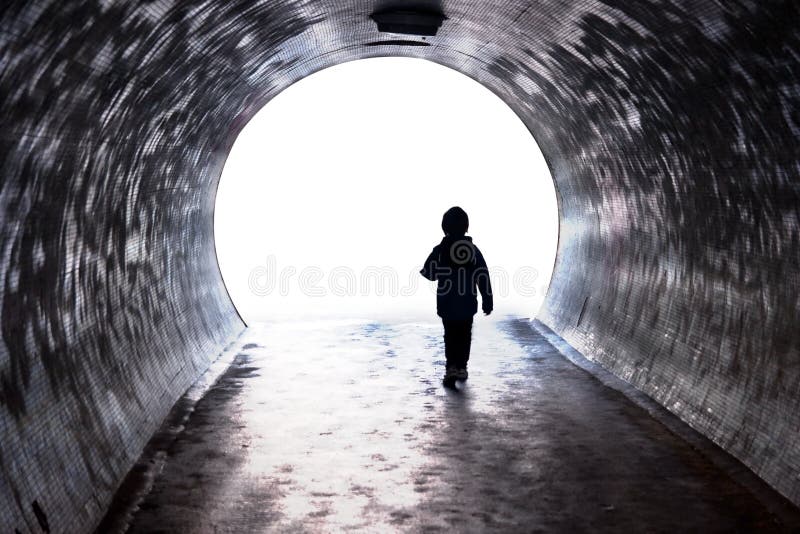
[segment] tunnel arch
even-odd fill
[[[8,2],[0,9],[0,103],[5,129],[0,145],[2,156],[2,343],[0,347],[0,427],[3,437],[0,523],[32,529],[45,516],[66,531],[84,531],[94,526],[120,480],[174,401],[243,328],[221,284],[214,253],[212,231],[213,192],[232,141],[251,116],[284,87],[318,69],[348,60],[387,55],[427,58],[465,73],[496,92],[529,126],[550,166],[559,199],[560,238],[557,262],[542,320],[579,350],[638,387],[738,458],[794,502],[800,502],[799,395],[798,264],[799,237],[800,29],[797,4],[792,1],[711,3],[689,1],[482,2],[251,1],[76,3],[37,0]],[[397,6],[441,10],[447,18],[428,46],[370,45],[385,38],[369,17],[375,10]]]
[[[469,210],[473,233],[487,256],[494,276],[495,307],[500,313],[534,317],[543,300],[555,261],[558,231],[557,197],[549,170],[534,138],[516,113],[480,83],[429,60],[393,57],[361,59],[325,68],[289,86],[256,113],[238,135],[220,177],[215,199],[215,245],[223,281],[240,316],[247,325],[302,315],[328,318],[354,314],[420,316],[430,315],[433,295],[417,272],[428,245],[439,238],[441,212],[455,203]],[[331,291],[329,275],[344,270],[356,281],[345,294]],[[312,297],[299,281],[305,272],[320,275]],[[382,273],[378,289],[363,277],[376,268]],[[287,289],[277,282],[292,269]],[[518,282],[529,275],[524,287]]]

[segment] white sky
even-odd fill
[[[382,58],[346,63],[309,76],[278,95],[253,118],[236,140],[225,166],[218,191],[215,218],[216,247],[224,281],[238,310],[248,324],[291,316],[373,316],[404,314],[436,316],[434,285],[417,274],[425,257],[441,239],[441,214],[457,204],[470,214],[470,234],[486,258],[493,275],[496,314],[533,317],[541,305],[554,263],[558,236],[556,199],[552,181],[538,146],[518,117],[497,96],[465,75],[427,61],[403,58]]]

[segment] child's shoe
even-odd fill
[[[445,387],[450,388],[455,388],[455,383],[458,378],[458,370],[455,368],[447,368],[442,382]]]
[[[468,379],[468,372],[466,368],[460,368],[455,370],[455,378],[458,380],[464,381]]]

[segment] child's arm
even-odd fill
[[[483,312],[487,315],[491,314],[493,310],[493,297],[489,272],[486,262],[480,251],[476,249],[476,261],[477,265],[476,276],[477,287],[481,295]]]
[[[438,254],[438,245],[431,252],[425,261],[423,267],[420,271],[420,274],[427,279],[431,281],[436,281]]]

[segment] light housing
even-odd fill
[[[435,36],[446,17],[441,13],[430,11],[413,10],[403,9],[396,9],[392,10],[385,10],[373,13],[370,17],[377,24],[379,32],[409,35],[428,36]]]

